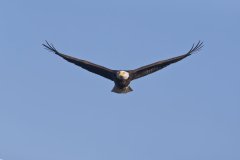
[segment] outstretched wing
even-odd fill
[[[66,55],[59,52],[57,50],[52,44],[49,44],[46,40],[46,44],[43,44],[44,48],[45,46],[47,50],[49,50],[54,53],[63,58],[69,62],[74,63],[74,64],[83,68],[91,72],[99,75],[108,79],[113,80],[115,79],[115,74],[114,70],[109,69],[105,67],[92,63],[88,61],[83,60]]]
[[[192,47],[186,54],[169,59],[156,62],[149,65],[144,66],[134,70],[132,70],[133,78],[134,79],[136,79],[147,75],[157,71],[173,63],[175,63],[189,56],[195,52],[199,51],[203,46],[203,42],[199,41],[196,46],[194,43]]]

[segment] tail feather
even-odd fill
[[[117,86],[114,86],[113,90],[112,88],[112,92],[119,93],[117,94],[127,93],[133,91],[133,90],[130,86],[123,88],[118,88]]]

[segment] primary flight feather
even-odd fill
[[[99,75],[108,79],[112,81],[114,81],[115,85],[113,89],[112,88],[112,92],[119,93],[127,93],[131,91],[133,91],[131,87],[129,85],[131,81],[142,77],[155,72],[173,63],[175,63],[183,59],[200,50],[203,46],[203,42],[199,41],[196,45],[194,44],[193,44],[191,49],[186,53],[182,55],[172,58],[165,60],[159,61],[139,68],[132,70],[112,70],[108,68],[98,65],[88,61],[69,56],[59,52],[52,44],[49,44],[46,40],[46,44],[43,44],[44,47],[59,56],[70,62],[91,72]]]

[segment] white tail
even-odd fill
[[[126,93],[133,91],[133,90],[130,86],[123,88],[119,88],[115,85],[113,89],[112,88],[112,92],[119,93],[117,94]]]

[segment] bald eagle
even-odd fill
[[[175,63],[189,56],[195,52],[195,53],[200,50],[203,46],[203,42],[199,41],[196,45],[194,43],[192,46],[190,50],[186,53],[182,55],[172,58],[166,60],[162,60],[142,67],[132,70],[113,70],[93,63],[85,60],[80,59],[61,53],[51,44],[49,44],[46,40],[46,44],[43,44],[44,47],[57,55],[68,61],[93,73],[97,74],[114,82],[115,84],[114,89],[113,87],[112,92],[119,93],[127,93],[133,91],[131,87],[129,86],[131,81],[142,77],[155,72],[173,63]]]

